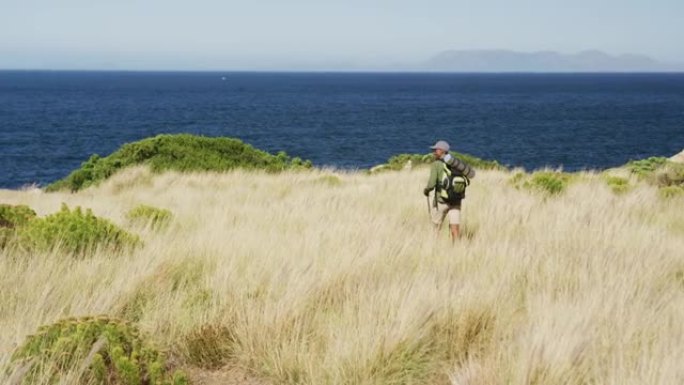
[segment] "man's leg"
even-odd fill
[[[450,226],[452,242],[455,242],[459,237],[459,224],[450,224]]]
[[[452,242],[455,242],[459,238],[460,232],[460,213],[461,209],[459,204],[459,206],[450,206],[448,212],[449,221],[450,225],[450,229]]]
[[[438,236],[443,223],[447,215],[448,208],[445,204],[438,203],[437,206],[431,206],[431,220],[434,226],[436,236]]]

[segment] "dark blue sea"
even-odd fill
[[[232,73],[0,71],[0,188],[16,188],[30,183],[46,184],[66,175],[92,154],[107,155],[123,144],[158,134],[186,132],[211,136],[231,136],[270,152],[284,150],[290,155],[312,160],[316,165],[343,168],[365,168],[384,162],[393,154],[426,152],[437,139],[447,139],[455,150],[529,169],[550,166],[567,170],[607,168],[649,156],[670,156],[684,149],[684,74],[410,74],[376,73]]]

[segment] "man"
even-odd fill
[[[443,187],[441,182],[445,177],[447,165],[451,171],[467,178],[472,178],[475,174],[474,170],[469,166],[463,162],[455,158],[449,154],[450,145],[445,141],[441,140],[431,147],[435,160],[431,166],[431,170],[427,185],[424,190],[424,195],[428,197],[431,191],[435,189],[434,199],[430,205],[432,221],[435,226],[436,230],[440,229],[447,215],[449,220],[452,243],[460,236],[460,217],[462,196],[453,201],[448,201],[441,192]]]

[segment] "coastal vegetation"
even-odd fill
[[[19,228],[23,228],[30,220],[36,217],[36,213],[29,207],[25,205],[18,205],[0,204],[0,249],[5,247],[15,239]]]
[[[45,385],[59,383],[150,384],[494,384],[681,383],[684,379],[680,364],[684,353],[684,327],[680,321],[684,307],[684,196],[680,165],[663,160],[633,163],[611,170],[568,173],[557,170],[526,171],[481,166],[464,202],[462,217],[465,236],[452,246],[446,232],[435,237],[421,192],[428,173],[412,155],[394,159],[388,172],[320,170],[291,159],[274,168],[232,167],[220,172],[197,169],[156,169],[150,162],[133,163],[72,192],[70,187],[50,192],[0,190],[0,229],[16,240],[25,229],[36,227],[30,234],[47,234],[38,245],[90,245],[84,248],[24,247],[13,241],[0,248],[0,383]]]
[[[223,172],[237,168],[265,170],[269,172],[277,172],[290,169],[304,169],[312,167],[311,162],[302,160],[296,157],[292,158],[283,152],[273,155],[257,149],[236,139],[222,137],[218,138],[184,134],[163,134],[135,142],[124,144],[120,149],[105,157],[94,154],[77,169],[64,178],[48,186],[47,191],[67,190],[77,191],[98,183],[108,178],[118,171],[134,165],[146,165],[154,172],[170,171],[193,172],[206,171]]]
[[[58,212],[42,217],[37,217],[34,211],[24,205],[12,206],[4,204],[0,211],[11,215],[2,215],[9,219],[10,226],[0,229],[4,230],[0,244],[4,248],[10,248],[22,252],[56,252],[81,257],[94,253],[98,249],[103,249],[112,253],[117,253],[139,245],[139,238],[120,228],[107,219],[97,217],[87,208],[84,213],[80,206],[71,211],[65,203]]]
[[[41,326],[36,334],[28,336],[25,342],[17,348],[11,358],[9,368],[16,384],[54,383],[91,384],[113,385],[124,384],[188,385],[186,375],[180,371],[170,374],[163,355],[147,343],[136,328],[129,323],[105,317],[85,317],[60,320],[54,324]],[[79,371],[66,378],[62,372],[78,365]]]

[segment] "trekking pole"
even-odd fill
[[[431,215],[430,199],[429,194],[426,198],[427,207],[428,209],[428,214],[430,218],[432,214]]]

